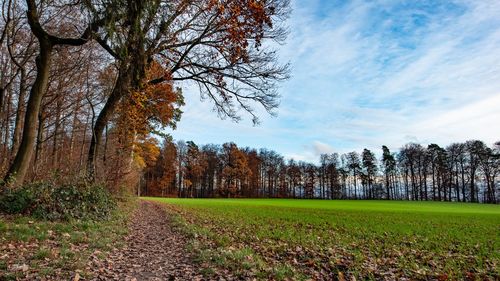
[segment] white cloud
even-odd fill
[[[195,90],[188,93],[186,111],[174,137],[194,140],[200,143],[234,141],[242,146],[267,147],[299,160],[316,161],[320,153],[358,151],[365,147],[378,151],[383,144],[394,150],[410,141],[433,142],[445,145],[451,142],[476,138],[491,143],[499,138],[498,134],[500,74],[500,1],[465,1],[435,2],[436,5],[446,3],[458,5],[462,8],[455,12],[445,7],[438,11],[409,10],[405,11],[392,11],[395,1],[337,1],[338,7],[328,8],[324,1],[296,1],[292,3],[294,12],[290,21],[290,39],[280,52],[283,60],[292,62],[292,79],[282,86],[282,102],[276,119],[263,115],[261,127],[253,127],[248,119],[237,124],[227,120],[219,120],[208,102],[201,103]],[[416,28],[410,21],[413,13],[429,21]]]
[[[323,143],[319,141],[314,141],[313,144],[314,154],[315,152],[316,156],[320,156],[322,154],[329,154],[334,152],[334,148],[329,145],[325,143]]]
[[[464,141],[470,139],[479,139],[491,144],[500,139],[500,135],[498,135],[500,116],[500,94],[483,99],[471,104],[467,104],[452,110],[447,111],[435,116],[431,116],[427,119],[412,126],[414,131],[423,135],[427,132],[434,132],[441,142],[460,141]],[[467,131],[463,132],[466,127]]]

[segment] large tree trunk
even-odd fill
[[[124,70],[119,75],[112,92],[98,116],[94,125],[87,159],[87,175],[91,180],[95,180],[95,172],[96,164],[99,154],[99,148],[102,142],[102,136],[105,128],[109,120],[115,111],[118,105],[120,100],[127,91],[131,85],[130,71]]]
[[[14,185],[18,185],[22,184],[26,175],[32,155],[36,136],[37,122],[42,99],[47,89],[53,45],[49,42],[39,38],[40,44],[40,52],[36,59],[37,75],[34,83],[31,89],[26,111],[22,137],[18,152],[5,177],[6,182],[10,180],[9,184]]]

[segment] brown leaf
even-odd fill
[[[341,281],[345,281],[345,278],[343,273],[342,272],[338,272],[338,280]]]

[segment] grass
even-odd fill
[[[337,201],[270,199],[184,199],[146,198],[164,203],[168,208],[177,212],[186,222],[192,232],[213,241],[219,257],[228,251],[249,251],[241,260],[239,270],[244,271],[247,259],[262,261],[266,264],[260,266],[256,276],[278,279],[295,278],[339,279],[351,276],[371,279],[408,277],[412,279],[495,279],[500,277],[499,267],[500,255],[500,206],[455,203],[387,201]],[[227,268],[234,269],[234,262]]]
[[[40,220],[24,216],[0,216],[0,280],[13,280],[34,274],[39,278],[69,280],[71,275],[78,273],[82,278],[86,276],[85,269],[89,257],[94,251],[105,252],[119,245],[120,238],[126,234],[127,229],[126,225],[128,216],[136,205],[133,200],[119,203],[119,208],[115,211],[110,219],[106,221],[85,221],[75,220],[67,222],[55,222]]]

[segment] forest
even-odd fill
[[[472,202],[499,203],[498,177],[500,172],[500,141],[490,148],[483,141],[473,140],[462,143],[453,143],[444,148],[432,143],[426,147],[416,143],[405,144],[399,151],[391,152],[387,146],[382,146],[380,159],[377,159],[375,152],[365,149],[361,152],[322,154],[319,160],[319,165],[291,159],[287,160],[277,152],[266,149],[239,148],[234,142],[221,145],[208,144],[200,147],[191,141],[179,141],[175,143],[168,137],[163,143],[154,161],[149,161],[146,166],[139,193],[147,196],[192,197],[202,198],[211,197],[234,198],[238,197],[253,198],[307,198],[336,199],[380,199],[395,200]]]
[[[195,94],[212,103],[217,115],[238,121],[244,113],[257,123],[258,119],[253,106],[259,106],[271,114],[278,104],[277,84],[288,78],[288,64],[278,64],[276,50],[263,46],[263,42],[281,44],[287,35],[283,23],[289,13],[289,2],[285,0],[258,2],[245,0],[231,1],[178,0],[174,1],[34,1],[2,0],[0,26],[0,173],[5,187],[15,187],[27,183],[48,180],[61,183],[75,179],[104,184],[114,191],[135,190],[142,171],[159,149],[154,136],[164,136],[166,128],[174,128],[181,118],[184,101],[182,87],[188,85],[195,86],[199,90]]]

